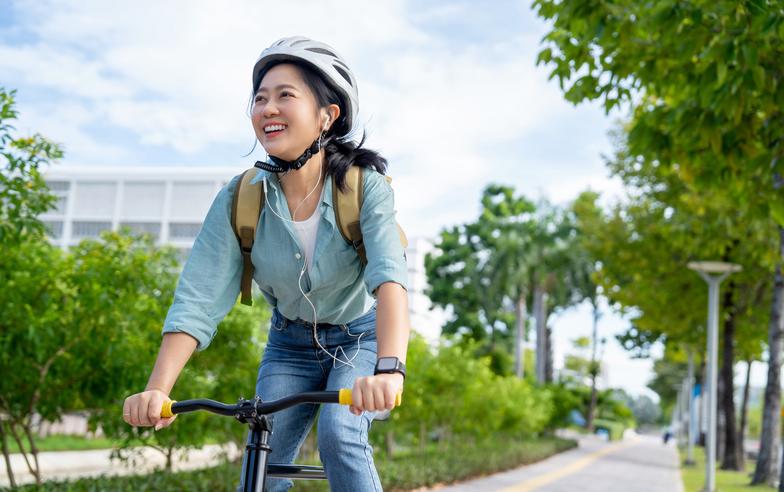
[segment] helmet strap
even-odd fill
[[[296,171],[303,167],[311,157],[319,152],[323,147],[323,142],[326,132],[323,132],[296,160],[289,161],[270,155],[269,159],[273,162],[257,161],[254,166],[270,172],[279,173],[283,172]]]

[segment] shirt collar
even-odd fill
[[[250,184],[255,184],[261,182],[266,176],[268,183],[268,185],[276,190],[276,194],[282,197],[283,195],[282,188],[277,173],[272,173],[261,169],[254,178],[250,182]],[[326,205],[333,208],[332,188],[333,184],[333,177],[327,173],[325,180],[321,203],[322,205]]]

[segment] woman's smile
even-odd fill
[[[275,122],[267,123],[263,128],[266,139],[271,139],[276,137],[282,134],[286,130],[287,126],[286,124]]]

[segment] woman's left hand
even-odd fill
[[[388,410],[394,408],[397,394],[402,392],[404,379],[402,375],[397,373],[389,374],[386,373],[373,376],[363,377],[357,379],[352,389],[352,404],[349,410],[356,415],[360,415],[364,411],[373,411]]]

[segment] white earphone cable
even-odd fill
[[[357,335],[352,335],[348,327],[344,325],[349,336],[357,336],[357,348],[353,356],[349,359],[342,346],[338,346],[334,355],[324,348],[318,339],[317,332],[317,311],[314,305],[302,288],[301,280],[306,271],[307,259],[303,256],[302,260],[303,262],[298,281],[298,287],[301,293],[313,310],[313,334],[314,340],[321,350],[333,359],[333,368],[336,368],[336,362],[355,368],[353,362],[359,354],[360,348],[360,341],[364,333]],[[276,216],[284,221],[294,223],[297,221],[284,218],[273,209],[268,198],[267,178],[265,177],[262,182],[265,195],[265,206]],[[299,209],[316,190],[321,180],[323,163],[320,162],[319,177],[315,186],[300,203],[291,214],[293,220],[296,216],[296,213]],[[342,352],[344,357],[346,357],[345,361],[338,358],[338,352]]]

